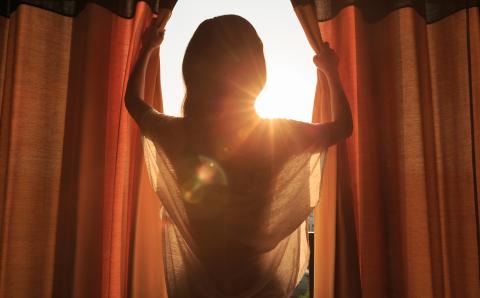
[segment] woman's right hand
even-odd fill
[[[163,42],[165,31],[164,29],[160,27],[160,23],[157,18],[158,17],[156,17],[152,19],[151,23],[147,28],[143,34],[142,37],[142,46],[144,50],[151,51],[161,46],[159,45]]]
[[[328,74],[336,72],[339,60],[338,57],[333,49],[331,49],[328,43],[323,43],[322,47],[320,51],[317,55],[314,56],[313,61],[318,69],[323,72]]]

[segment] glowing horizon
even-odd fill
[[[264,44],[264,49],[267,65],[267,81],[265,87],[257,99],[256,104],[257,113],[262,117],[269,118],[287,118],[310,122],[316,81],[316,71],[312,59],[314,54],[308,43],[289,1],[261,0],[232,0],[228,1],[210,0],[184,0],[178,2],[171,19],[167,25],[165,39],[161,47],[161,70],[162,90],[164,102],[164,112],[169,115],[180,116],[184,93],[184,85],[181,73],[181,68],[183,57],[187,44],[198,25],[205,19],[224,14],[237,14],[249,20],[256,29]]]

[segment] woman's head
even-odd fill
[[[188,45],[183,62],[183,74],[186,87],[186,94],[183,108],[185,117],[198,118],[225,112],[238,112],[242,109],[253,110],[255,99],[262,89],[266,80],[266,73],[265,60],[263,52],[263,45],[254,27],[242,17],[234,15],[225,15],[206,20],[199,25]]]

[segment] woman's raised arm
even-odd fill
[[[319,70],[324,73],[327,80],[327,84],[329,89],[331,104],[333,108],[335,119],[331,122],[313,125],[315,127],[311,133],[316,135],[319,138],[321,145],[327,147],[335,144],[351,135],[353,128],[353,124],[351,110],[342,86],[337,68],[338,62],[338,58],[334,52],[329,46],[326,42],[322,52],[314,57],[314,62]]]
[[[129,77],[125,98],[125,105],[128,111],[137,123],[139,124],[144,114],[151,109],[151,106],[144,101],[144,96],[145,84],[147,65],[150,58],[155,49],[159,47],[164,37],[164,30],[159,28],[159,23],[155,17],[150,25],[146,30],[142,37],[143,46],[141,50],[138,58]]]

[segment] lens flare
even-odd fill
[[[211,183],[214,179],[216,174],[216,170],[214,167],[213,162],[211,162],[207,164],[202,164],[196,169],[198,179],[203,183],[207,184]]]
[[[225,173],[223,169],[219,163],[212,159],[208,157],[204,156],[198,156],[198,164],[189,183],[186,184],[183,188],[183,199],[187,202],[191,204],[196,204],[204,200],[205,195],[207,187],[211,188],[215,186],[227,186],[228,184],[227,178]]]

